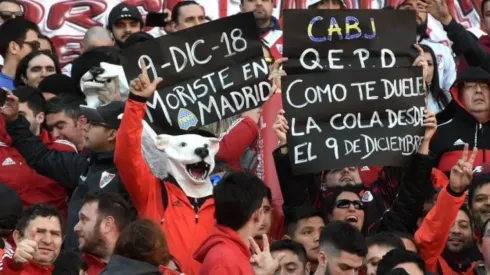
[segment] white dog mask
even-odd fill
[[[82,91],[85,95],[88,106],[95,108],[109,101],[117,100],[124,101],[129,97],[129,86],[122,66],[101,62],[100,64],[100,68],[93,68],[83,75],[80,81],[80,86]],[[105,102],[101,101],[101,98],[106,98]]]
[[[187,196],[195,198],[201,198],[211,195],[213,187],[209,177],[215,166],[215,157],[219,149],[219,140],[216,138],[209,138],[194,134],[185,134],[176,136],[166,135],[158,135],[156,139],[156,147],[160,150],[165,151],[169,162],[169,172],[175,179]]]

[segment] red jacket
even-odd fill
[[[98,275],[104,270],[107,265],[107,263],[103,262],[101,259],[90,254],[85,253],[84,252],[82,256],[88,267],[87,271],[86,269],[86,274],[89,275]]]
[[[216,274],[225,275],[253,275],[254,273],[250,261],[251,254],[248,247],[234,230],[224,226],[217,225],[214,231],[201,245],[194,254],[194,258],[202,264],[199,275],[212,275]]]
[[[17,264],[12,258],[6,258],[4,261],[4,268],[2,272],[2,275],[51,275],[53,270],[53,266],[52,265],[48,266],[42,266],[38,264],[31,262],[27,263],[29,264],[21,265]]]
[[[464,195],[457,197],[450,194],[447,190],[448,186],[442,188],[438,196],[435,206],[432,208],[424,219],[422,224],[415,234],[415,240],[419,247],[419,254],[425,262],[427,271],[435,273],[448,274],[459,274],[453,271],[446,261],[441,255],[444,250],[450,231],[456,219],[458,211],[464,203],[465,199]],[[466,271],[460,274],[470,275],[473,274],[475,263],[473,263]]]
[[[211,233],[214,227],[214,202],[212,198],[207,199],[197,212],[186,195],[178,185],[170,181],[161,181],[153,175],[142,154],[141,137],[143,128],[142,121],[144,117],[146,108],[145,100],[131,95],[126,104],[124,115],[118,132],[114,160],[120,174],[122,181],[141,217],[151,219],[160,225],[167,238],[170,252],[184,273],[188,275],[197,275],[199,268],[199,263],[192,258],[193,253],[201,242]],[[250,119],[246,118],[221,139],[219,151],[217,157],[229,161],[238,160],[242,154],[237,148],[246,148],[248,144],[244,146],[242,137],[247,135],[248,124]],[[230,142],[231,137],[235,142]]]
[[[53,205],[65,214],[67,210],[67,196],[65,188],[53,180],[39,174],[28,166],[26,161],[21,155],[11,144],[11,140],[6,131],[4,119],[0,115],[0,182],[8,185],[17,191],[23,202],[24,207],[39,203],[45,203]],[[64,148],[64,150],[70,150],[67,146],[57,142],[55,148]]]

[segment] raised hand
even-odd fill
[[[4,117],[7,122],[11,122],[17,119],[19,114],[19,99],[10,91],[6,89],[7,93],[7,99],[5,105],[2,107],[0,107],[0,112]]]
[[[281,146],[287,144],[287,132],[289,129],[288,122],[284,115],[285,111],[282,109],[278,110],[278,111],[276,120],[273,125],[273,128],[279,141],[279,146]]]
[[[282,64],[288,60],[288,58],[284,57],[281,58],[276,60],[275,61],[271,67],[271,68],[268,80],[272,82],[271,94],[275,93],[278,89],[281,89],[281,77],[286,75],[285,71],[281,69]]]
[[[15,262],[21,264],[25,264],[32,260],[37,249],[37,242],[33,240],[25,239],[24,238],[17,246],[13,258]]]
[[[427,107],[424,111],[424,117],[425,115],[424,124],[425,128],[424,141],[430,142],[431,139],[435,133],[437,129],[437,122],[435,114],[432,112],[428,111]]]
[[[454,192],[461,193],[465,191],[471,182],[473,174],[473,164],[475,160],[478,150],[475,146],[470,156],[468,156],[469,152],[468,144],[465,144],[463,154],[461,159],[452,167],[450,175],[450,187]]]
[[[250,243],[254,253],[251,258],[252,267],[253,267],[255,275],[270,275],[274,274],[277,269],[279,268],[279,264],[282,258],[284,258],[285,254],[280,254],[275,258],[272,257],[270,250],[268,239],[266,234],[263,234],[262,239],[263,237],[263,249],[262,251],[253,238],[249,238]]]
[[[160,77],[154,79],[151,83],[148,75],[146,65],[144,59],[140,59],[141,69],[141,74],[130,82],[130,93],[146,98],[152,97],[159,83],[164,80]]]
[[[442,23],[442,24],[447,25],[452,21],[452,16],[451,16],[447,5],[446,0],[421,0],[421,1],[426,3],[427,5],[427,10],[434,18]]]

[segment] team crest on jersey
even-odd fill
[[[282,55],[283,53],[283,44],[276,44],[276,48],[278,52]]]
[[[370,191],[366,191],[362,196],[361,200],[364,202],[369,202],[373,201],[374,198]]]
[[[115,178],[115,174],[109,173],[107,171],[103,171],[101,177],[99,184],[100,188],[104,188],[108,184]]]
[[[444,56],[442,54],[438,54],[437,57],[437,61],[438,69],[442,69],[444,66]]]

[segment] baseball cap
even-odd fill
[[[114,7],[111,11],[109,15],[107,28],[110,30],[112,27],[118,20],[127,18],[134,19],[140,22],[142,27],[144,25],[142,16],[137,7],[124,2],[122,2]]]
[[[119,117],[124,111],[125,103],[121,101],[113,101],[95,108],[85,105],[80,105],[81,113],[87,118],[88,122],[99,124],[105,127],[113,129],[118,129],[121,121]]]

